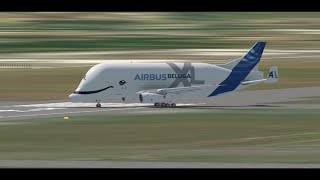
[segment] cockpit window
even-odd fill
[[[83,80],[86,80],[86,75],[84,75]]]
[[[119,81],[120,86],[121,85],[123,85],[127,82],[124,80],[123,80]]]

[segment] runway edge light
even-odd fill
[[[68,116],[64,116],[64,120],[69,120],[69,117]]]

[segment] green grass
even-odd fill
[[[70,120],[65,120],[61,117],[56,118],[15,121],[15,124],[0,124],[0,159],[69,160],[109,160],[132,161],[161,161],[184,162],[242,162],[249,163],[253,162],[294,163],[319,163],[320,149],[320,123],[319,118],[320,112],[316,110],[207,110],[200,110],[187,113],[144,115],[124,115],[102,116],[70,117]]]
[[[39,69],[17,69],[0,71],[0,82],[4,84],[0,88],[0,101],[24,101],[33,100],[37,101],[42,100],[48,100],[67,99],[70,93],[72,93],[77,87],[85,73],[89,70],[90,66],[86,67],[59,68]]]
[[[320,77],[320,66],[318,66],[315,63],[313,67],[299,67],[299,64],[295,67],[290,67],[282,66],[284,65],[279,66],[279,82],[274,84],[264,84],[264,83],[253,86],[246,89],[247,90],[254,90],[269,89],[273,89],[290,88],[305,87],[320,86],[320,81],[318,81],[318,77]],[[260,69],[265,72],[265,76],[263,77],[266,77],[269,70],[270,66]],[[300,63],[303,64],[303,62]]]
[[[320,104],[320,97],[314,97],[310,98],[305,98],[302,100],[296,100],[288,102],[276,102],[271,104],[285,104],[283,103],[288,104],[286,103],[295,104],[318,104],[316,105]]]

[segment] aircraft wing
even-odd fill
[[[183,87],[169,88],[153,89],[140,91],[137,93],[152,93],[164,95],[169,93],[172,94],[179,94],[185,92],[190,92],[199,90],[203,90],[208,88],[212,89],[222,85],[200,85],[198,86],[193,86]]]

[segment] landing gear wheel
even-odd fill
[[[170,105],[171,104],[167,103],[166,102],[165,107],[170,107]]]
[[[171,107],[176,107],[176,105],[177,104],[173,103],[172,102]]]
[[[160,105],[160,103],[154,103],[155,108],[156,107],[159,107]]]
[[[166,103],[161,103],[161,107],[165,107],[166,105]]]
[[[100,108],[101,106],[100,102],[99,104],[98,102],[96,105],[97,108]]]

